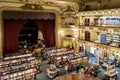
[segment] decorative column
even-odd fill
[[[60,31],[60,41],[61,47],[63,47],[63,43],[64,31]]]
[[[86,54],[86,44],[85,42],[83,46],[84,50],[84,57]]]
[[[101,7],[101,0],[98,0],[98,11]]]
[[[100,18],[101,16],[100,15],[96,17],[98,17],[98,22],[97,26],[100,26]]]
[[[108,0],[109,4],[109,8],[111,8],[111,0]]]
[[[96,50],[97,54],[97,62],[99,65],[99,61],[100,51],[98,45],[97,48],[97,52]]]
[[[4,40],[3,42],[4,38],[3,40],[4,37],[3,32],[4,31],[3,26],[3,25],[2,12],[2,10],[0,10],[0,58],[4,57],[3,56],[3,46]]]

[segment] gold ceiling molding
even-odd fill
[[[60,12],[61,19],[65,19],[70,18],[74,20],[78,18],[77,17],[76,15],[78,11],[79,10],[75,9],[72,7],[68,5],[67,7]]]
[[[27,2],[38,3],[43,3],[45,1],[41,0],[18,0],[21,2]]]
[[[75,2],[66,1],[60,0],[18,0],[23,3],[36,4],[43,5],[47,5],[52,6],[50,5],[54,6],[64,9],[69,6],[70,6],[74,9],[80,10],[79,9],[79,7],[77,3]]]
[[[48,10],[43,10],[35,9],[37,10],[31,9],[26,9],[24,10],[23,8],[19,7],[1,7],[0,10],[0,14],[3,15],[3,12],[6,11],[14,11],[27,12],[36,12],[40,13],[38,12],[43,13],[41,12],[46,13],[54,13],[56,16],[57,21],[56,22],[58,21],[59,17],[59,12],[55,10],[51,9],[52,10],[46,9]],[[3,16],[2,15],[2,17],[3,17]]]
[[[74,12],[78,12],[78,10],[77,9],[73,9],[71,6],[67,6],[62,12],[69,12],[67,13]]]
[[[18,0],[21,2],[26,3],[39,4],[46,4],[50,5],[51,3],[51,5],[55,3],[48,1],[47,2],[44,0]]]
[[[26,9],[39,10],[43,10],[44,8],[42,6],[34,4],[26,4],[24,5],[20,8]]]
[[[58,8],[59,12],[61,12],[65,10],[68,10],[69,5],[71,8],[71,10],[75,11],[79,10],[79,7],[77,3],[75,2],[66,1],[60,0],[1,0],[0,3],[0,7],[7,6],[18,7],[28,4],[30,4],[30,7],[27,8],[34,9],[38,9],[39,6],[38,5],[42,6],[43,7],[54,8]]]

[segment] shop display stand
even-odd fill
[[[52,66],[51,64],[49,68],[47,68],[47,76],[50,78],[54,78],[57,74],[58,70],[55,65],[52,64]]]
[[[118,73],[115,68],[115,65],[108,65],[107,70],[105,73],[105,78],[108,79],[115,79],[116,80],[117,79],[117,75]]]
[[[4,58],[4,61],[2,62],[0,62],[0,80],[35,80],[36,74],[40,71],[38,70],[40,67],[41,62],[39,60],[35,60],[37,59],[31,55],[33,54],[24,54],[26,55],[22,55],[9,57]]]

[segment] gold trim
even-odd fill
[[[43,10],[44,8],[42,6],[34,4],[26,4],[21,7],[22,8],[25,10],[25,9],[36,10]]]
[[[0,53],[3,54],[4,46],[4,30],[3,25],[4,27],[3,22],[2,18],[3,20],[2,12],[5,11],[21,11],[34,12],[41,12],[50,13],[54,13],[56,15],[55,28],[55,34],[56,32],[55,37],[56,44],[55,42],[56,46],[55,44],[56,47],[61,47],[61,43],[59,43],[61,39],[60,38],[60,34],[58,33],[61,25],[59,24],[61,19],[60,20],[60,15],[58,11],[51,9],[46,9],[42,10],[36,9],[35,10],[29,9],[25,9],[25,10],[21,8],[11,7],[1,7],[0,10],[0,17],[1,15],[0,23],[1,21],[0,27],[0,31],[1,29],[0,34],[1,34],[0,39],[0,45],[1,43],[0,49]]]

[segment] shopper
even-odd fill
[[[77,63],[76,68],[78,74],[79,72],[79,65]]]
[[[82,65],[80,69],[80,74],[84,74],[84,70]]]
[[[89,76],[90,74],[90,72],[88,68],[85,72],[85,74]]]
[[[86,66],[85,69],[85,71],[89,68]]]
[[[97,69],[96,67],[94,70],[94,73],[95,71],[94,77],[97,77],[97,72],[98,74]]]
[[[70,74],[72,67],[72,65],[70,63],[68,67],[68,71]]]
[[[95,73],[94,69],[93,68],[91,71],[91,75],[93,75],[94,77]]]
[[[65,68],[65,72],[67,75],[68,71],[68,64],[66,64],[64,68]]]

